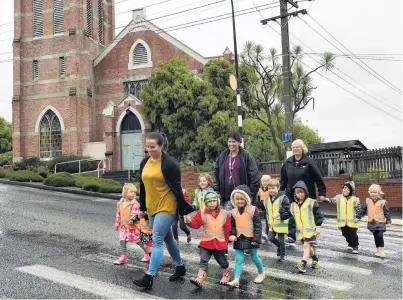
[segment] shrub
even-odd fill
[[[136,186],[137,190],[137,195],[140,195],[140,182],[138,181],[136,181],[132,183]]]
[[[207,160],[201,165],[196,166],[197,173],[198,172],[208,172],[206,173],[212,172],[214,171],[214,167],[215,163],[213,161]]]
[[[7,178],[12,181],[27,182],[41,182],[45,179],[43,177],[36,173],[32,171],[26,170],[21,170],[17,171],[11,171],[6,174]]]
[[[188,195],[189,193],[191,203],[192,203],[195,195],[195,190],[197,189],[190,187],[184,189],[188,192]]]
[[[388,178],[388,174],[385,170],[381,169],[374,168],[370,168],[366,170],[368,171],[367,172],[361,173],[357,173],[353,174],[353,180],[356,182],[368,182],[372,183],[375,182],[386,181]]]
[[[8,151],[10,152],[1,153],[0,156],[0,166],[9,165],[11,164],[13,159],[12,155],[12,151]]]
[[[71,174],[63,172],[61,172],[59,173],[53,174],[48,177],[44,182],[45,185],[59,187],[65,187],[74,186],[76,180]]]
[[[26,170],[32,171],[36,173],[37,173],[43,177],[46,178],[50,175],[50,171],[46,166],[42,165],[40,166],[28,166]]]
[[[78,162],[74,162],[66,164],[57,165],[57,172],[78,173],[79,173],[79,163],[81,166],[81,172],[94,171],[97,167],[97,162],[95,161],[81,161],[80,163]],[[74,155],[70,155],[66,156],[61,156],[54,159],[49,162],[47,166],[50,170],[54,171],[54,168],[57,163],[66,162],[85,159],[89,159],[89,157]]]
[[[95,181],[91,181],[93,182],[87,182],[83,184],[82,189],[88,191],[99,192],[100,190],[100,186],[99,182]]]
[[[4,169],[0,169],[0,178],[4,178],[7,177],[7,173],[10,171]]]
[[[118,182],[114,180],[110,179],[100,179],[100,190],[98,190],[102,193],[121,193],[122,191],[122,185]]]
[[[99,180],[99,178],[98,177],[90,176],[84,176],[76,175],[72,177],[76,178],[75,179],[75,186],[81,188],[82,188],[85,183],[87,183]]]
[[[82,188],[84,190],[105,193],[121,193],[122,189],[122,185],[117,181],[111,179],[107,179],[99,178],[91,176],[77,176],[75,185]]]

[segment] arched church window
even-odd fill
[[[148,55],[146,47],[141,43],[138,43],[133,52],[133,65],[140,65],[147,64],[148,62]]]
[[[52,158],[57,157],[62,155],[62,139],[61,124],[59,119],[56,115],[52,110],[48,110],[42,118],[40,122],[39,129],[40,138],[39,139],[39,152],[40,158]]]
[[[135,41],[130,50],[129,56],[129,60],[128,69],[133,69],[148,68],[153,67],[153,64],[151,58],[151,51],[148,45],[145,41],[139,39]]]
[[[141,131],[141,125],[139,120],[135,114],[129,110],[127,110],[126,113],[126,115],[123,120],[121,126],[121,132],[134,131]]]

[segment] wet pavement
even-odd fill
[[[287,261],[278,263],[274,245],[263,245],[259,255],[263,262],[267,276],[263,284],[254,284],[253,280],[256,275],[256,268],[248,256],[245,261],[239,289],[218,285],[222,272],[212,258],[204,289],[195,289],[188,280],[197,273],[199,258],[197,245],[199,234],[193,230],[193,241],[187,244],[185,235],[180,231],[180,249],[188,271],[186,278],[179,282],[169,282],[168,277],[173,273],[174,267],[167,253],[155,280],[153,290],[140,290],[132,284],[132,280],[141,276],[148,265],[140,262],[142,254],[140,249],[134,245],[129,247],[129,263],[124,266],[114,266],[113,262],[119,253],[117,233],[113,229],[116,201],[0,184],[0,284],[0,298],[52,298],[56,299],[131,298],[165,298],[230,299],[309,298],[402,299],[402,226],[394,226],[385,234],[385,246],[387,258],[383,260],[374,256],[375,248],[372,235],[363,225],[359,230],[360,252],[357,256],[347,252],[345,240],[337,229],[335,219],[326,219],[318,240],[318,252],[321,268],[317,270],[309,269],[305,275],[298,274],[295,267],[302,255],[302,246],[298,245],[294,248],[287,248]],[[235,254],[230,245],[229,255],[230,267],[234,266]]]

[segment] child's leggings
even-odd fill
[[[373,231],[374,238],[376,247],[378,248],[379,247],[384,247],[384,239],[383,237],[384,231],[380,231],[376,230],[377,231]]]
[[[242,269],[245,255],[243,250],[236,250],[236,258],[234,276],[236,278],[240,278],[241,272],[242,274]],[[250,256],[252,260],[255,264],[258,270],[259,275],[260,274],[264,272],[262,262],[258,256],[257,251],[258,253],[258,249],[254,248],[249,250]]]
[[[123,240],[120,241],[120,245],[119,249],[121,254],[123,255],[127,255],[127,241]],[[146,252],[145,248],[143,244],[139,242],[140,243],[137,243],[138,246],[142,249],[143,249],[144,252]],[[152,246],[152,241],[151,244]]]

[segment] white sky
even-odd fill
[[[372,107],[318,75],[313,76],[317,89],[314,93],[315,101],[315,111],[310,107],[299,115],[311,127],[318,129],[320,134],[327,142],[354,139],[359,139],[369,148],[377,148],[402,144],[402,122],[384,113],[379,109],[383,109],[398,119],[402,119],[402,96],[373,77],[348,58],[337,58],[336,66],[366,88],[360,87],[378,100],[373,99],[330,73],[322,73],[328,78],[336,82],[378,108]],[[357,0],[317,0],[312,2],[301,2],[299,7],[309,9],[309,14],[350,50],[358,54],[402,54],[402,39],[403,33],[402,14],[403,0],[388,0],[388,5],[378,0],[361,1]],[[164,28],[231,12],[230,0],[172,0],[146,8],[149,19],[211,3],[217,3],[196,10],[163,18],[153,21],[158,27]],[[178,39],[206,57],[221,54],[227,45],[233,51],[232,24],[230,18],[216,22],[168,32]],[[12,24],[1,25],[13,21],[13,0],[0,0],[4,5],[0,12],[0,115],[11,121],[12,77],[12,62],[5,62],[12,58],[12,54],[1,54],[12,51],[12,42],[13,32],[4,32],[14,29]],[[261,16],[255,10],[252,14],[236,17],[237,27],[238,51],[241,51],[247,40],[262,44],[267,49],[274,47],[281,51],[280,36],[271,29],[260,25]],[[289,21],[290,29],[290,41],[295,44],[301,44],[291,34],[296,36],[316,52],[340,52],[336,49],[298,18],[294,18]],[[398,88],[402,90],[402,61],[364,60],[364,62]],[[164,0],[116,0],[116,27],[126,25],[132,16],[129,10],[156,3]],[[234,0],[236,11],[272,3],[277,6],[278,0]],[[343,51],[349,53],[327,34],[308,16],[300,15],[303,19]],[[266,18],[279,15],[279,6],[260,12]],[[306,57],[305,63],[313,67],[318,66],[311,58]],[[270,22],[273,28],[280,30],[278,23]],[[395,110],[382,103],[392,106],[399,106]],[[302,45],[306,52],[312,52]]]

